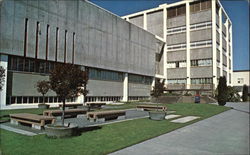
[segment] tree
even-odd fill
[[[41,104],[45,104],[45,94],[49,91],[50,87],[50,85],[49,81],[41,80],[43,81],[38,81],[36,85],[37,91],[42,94],[43,98],[43,103]]]
[[[1,65],[0,67],[0,92],[3,88],[1,87],[3,87],[5,79],[5,70]]]
[[[164,92],[164,79],[161,83],[159,79],[158,78],[155,82],[155,86],[154,86],[152,91],[151,92],[151,96],[155,97],[156,98],[157,98],[163,94]]]
[[[247,85],[243,85],[242,99],[243,102],[246,102],[248,99],[248,89]]]
[[[224,106],[226,104],[228,97],[228,91],[227,87],[226,80],[225,76],[219,78],[218,91],[218,98],[217,96],[218,103],[220,106]]]
[[[78,96],[81,94],[85,95],[89,92],[85,89],[88,81],[88,72],[86,71],[82,71],[79,66],[77,66],[70,64],[56,64],[49,77],[50,81],[51,88],[63,102],[63,105],[62,110],[63,108],[62,117],[62,125],[64,125],[64,123],[65,103],[66,99],[70,99]]]

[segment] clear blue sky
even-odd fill
[[[250,69],[249,62],[249,4],[250,3],[245,0],[226,0],[221,0],[221,2],[223,6],[230,18],[233,24],[233,69],[236,70],[248,70]],[[168,4],[181,0],[89,0],[92,2],[103,8],[104,8],[117,15],[121,16],[148,9],[156,7],[161,4],[168,3]]]

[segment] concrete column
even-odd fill
[[[143,18],[143,26],[144,30],[147,30],[147,15],[148,14],[144,13]]]
[[[223,38],[222,31],[222,10],[220,7],[219,12],[219,24],[220,30],[219,28],[220,38],[220,49],[219,47],[220,53],[220,76],[223,76],[223,56],[222,41],[222,36]]]
[[[0,92],[0,109],[4,109],[5,106],[6,108],[6,104],[7,90],[7,71],[8,67],[7,69],[8,65],[8,55],[4,55],[0,54],[0,66],[2,66],[5,70],[5,81],[4,79],[2,90]]]
[[[164,66],[163,67],[164,71],[163,69],[165,80],[165,85],[167,85],[167,9],[168,8],[164,7],[163,12],[163,35],[164,35],[163,37],[165,42],[164,49],[164,55],[163,53],[164,58],[163,60],[164,62],[163,61]]]
[[[212,74],[212,80],[215,87],[212,88],[215,89],[216,89],[218,81],[217,83],[217,61],[216,57],[217,55],[216,40],[216,1],[211,1],[212,3],[212,68],[213,68],[212,72],[213,76]]]
[[[230,40],[231,40],[229,44],[230,44],[231,50],[230,48],[231,52],[230,58],[231,60],[231,67],[230,71],[231,75],[231,81],[230,85],[232,86],[232,82],[233,72],[233,46],[232,41],[233,43],[233,39],[232,34],[233,36],[232,29],[232,23],[229,32],[230,30]]]
[[[124,73],[123,89],[123,97],[122,101],[127,102],[128,100],[128,73]]]
[[[186,89],[190,89],[191,82],[190,71],[190,66],[191,68],[190,61],[190,10],[189,3],[187,0],[186,5],[186,59],[187,75],[187,82]]]
[[[227,59],[226,57],[227,61],[227,71],[226,69],[227,73],[227,85],[229,85],[229,72],[230,74],[229,65],[229,21],[227,18],[226,25],[226,49],[227,47],[226,51],[226,55]]]

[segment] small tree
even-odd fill
[[[248,99],[248,86],[247,85],[243,85],[242,99],[243,102],[246,102]]]
[[[37,91],[42,94],[43,98],[43,103],[41,104],[45,104],[45,94],[49,91],[50,87],[50,85],[49,81],[41,80],[43,81],[38,81],[36,85]]]
[[[0,68],[0,91],[1,91],[4,84],[5,78],[5,70],[1,65]]]
[[[226,104],[228,97],[228,92],[227,88],[226,79],[224,75],[223,77],[221,77],[219,78],[218,91],[218,98],[217,96],[218,103],[220,106],[224,106]]]
[[[240,100],[240,94],[239,96],[238,92],[234,87],[228,86],[227,89],[228,93],[228,97],[227,101],[232,102],[239,102]]]
[[[164,92],[164,79],[161,83],[159,79],[158,78],[155,82],[155,86],[154,86],[152,91],[151,92],[151,96],[155,97],[156,98],[157,98],[163,94]],[[158,107],[158,103],[157,101],[157,105]]]
[[[88,79],[88,74],[86,71],[82,71],[80,68],[80,67],[70,64],[57,64],[51,73],[49,78],[50,80],[51,89],[55,92],[56,92],[57,96],[62,100],[63,104],[62,110],[63,108],[62,117],[62,125],[64,125],[64,119],[65,107],[65,103],[66,99],[70,99],[78,96],[81,94],[82,94],[86,95],[88,91],[86,90],[86,86]]]

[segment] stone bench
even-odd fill
[[[86,114],[87,111],[83,109],[67,109],[69,110],[65,110],[65,117],[77,117],[77,115],[81,115]],[[43,112],[43,115],[46,116],[62,116],[62,114],[63,110],[47,110]]]
[[[72,103],[68,104],[65,104],[65,110],[67,108],[68,109],[73,108],[73,109],[78,107],[79,106],[83,106],[83,104],[77,103]],[[62,110],[63,104],[59,104],[59,108],[61,108]]]
[[[107,104],[103,102],[102,102],[89,102],[85,104],[90,108],[102,108],[100,107]]]
[[[87,114],[87,118],[92,122],[96,121],[99,122],[105,122],[106,120],[117,119],[125,119],[125,117],[126,111],[120,110],[115,110],[111,111],[106,111],[92,112],[88,112]]]
[[[159,110],[166,111],[167,109],[168,108],[164,106],[150,105],[137,105],[137,109],[143,109],[144,111]]]
[[[33,128],[41,130],[44,125],[49,124],[53,124],[55,122],[55,118],[50,116],[44,116],[35,114],[23,113],[19,113],[17,114],[10,114],[11,123],[14,124],[18,125],[18,124],[22,123],[26,124],[30,124],[32,127]]]

